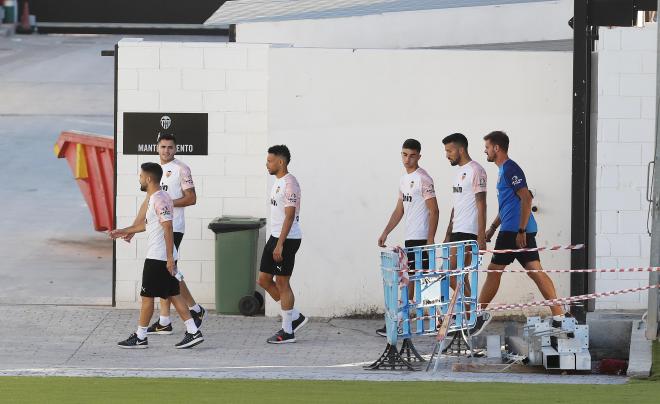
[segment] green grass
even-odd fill
[[[536,402],[541,403],[596,403],[600,404],[621,402],[640,403],[659,403],[660,383],[646,380],[633,382],[623,385],[556,385],[489,383],[421,382],[352,382],[330,381],[286,381],[170,379],[117,378],[14,377],[2,377],[0,381],[0,400],[3,404],[16,403],[210,403],[343,403],[437,403],[442,402],[479,404]]]
[[[660,403],[660,343],[654,341],[652,374],[648,379],[634,380],[624,385],[559,385],[491,383],[419,382],[374,382],[245,380],[111,378],[23,377],[0,377],[0,404],[18,403],[174,403],[343,403],[436,403],[443,402],[476,404],[519,403],[593,403],[600,404],[626,402],[637,404],[648,403]]]

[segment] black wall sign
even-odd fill
[[[157,138],[163,134],[174,134],[177,141],[177,154],[184,155],[208,155],[208,113],[140,113],[132,112],[123,114],[123,155],[150,155],[157,154]]]

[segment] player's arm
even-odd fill
[[[167,220],[165,221],[161,221],[160,223],[163,229],[166,249],[167,259],[167,268],[170,274],[174,275],[174,271],[175,267],[173,255],[174,249],[174,242],[172,220]]]
[[[520,199],[521,203],[521,212],[520,216],[519,229],[526,229],[529,219],[531,215],[532,203],[532,197],[527,187],[521,187],[515,192]],[[527,244],[526,241],[526,233],[517,233],[517,244],[519,248],[525,248]]]
[[[194,186],[193,188],[183,189],[183,197],[173,200],[174,207],[184,207],[194,205],[196,204],[196,194]]]
[[[404,208],[402,196],[400,195],[394,210],[387,224],[378,241],[378,247],[385,247],[385,242],[388,236],[394,228],[398,225],[402,218],[404,214]]]
[[[502,223],[498,214],[487,231],[485,236],[487,242],[490,242],[495,232],[500,225]]]
[[[116,229],[109,232],[109,236],[114,239],[121,238],[125,238],[130,235],[141,232],[145,232],[145,225],[144,220],[142,223],[134,224],[128,227],[120,229]]]
[[[436,197],[425,199],[425,203],[429,212],[429,227],[427,239],[427,245],[435,244],[435,233],[436,235],[439,219],[439,210]]]
[[[285,216],[280,235],[275,248],[273,252],[273,257],[276,262],[282,262],[283,260],[282,254],[284,243],[290,231],[295,219],[296,206],[287,206],[284,208]]]
[[[186,166],[182,166],[180,172],[180,185],[183,193],[183,197],[173,200],[174,207],[184,207],[194,205],[196,204],[196,194],[193,180],[190,168]]]
[[[444,241],[445,243],[449,242],[451,238],[451,234],[453,231],[453,223],[454,209],[452,208],[449,221],[448,224]]]
[[[137,215],[135,219],[134,220],[133,225],[137,225],[141,223],[144,223],[146,219],[146,212],[148,208],[148,205],[149,197],[147,196],[141,205]],[[135,233],[130,233],[126,235],[121,238],[127,242],[130,242],[133,237]]]
[[[480,192],[475,195],[475,199],[477,210],[477,242],[480,249],[486,249],[486,221],[487,213],[486,196],[486,192]]]

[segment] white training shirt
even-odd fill
[[[167,253],[164,235],[164,231],[161,223],[167,221],[172,221],[173,217],[173,203],[171,198],[164,190],[159,190],[150,196],[148,204],[148,208],[146,214],[146,229],[148,246],[146,258],[163,261],[167,261]],[[174,260],[178,260],[178,252],[173,245],[173,256]]]
[[[161,181],[161,188],[168,193],[172,200],[183,198],[183,191],[189,189],[194,188],[194,183],[192,177],[190,168],[178,159],[173,160],[161,166],[163,170],[163,175]],[[173,232],[185,233],[185,220],[184,207],[174,207],[173,218]]]
[[[426,205],[426,200],[436,197],[432,178],[428,174],[424,169],[420,168],[409,174],[405,174],[401,177],[399,191],[399,199],[403,200],[406,231],[406,240],[427,240],[429,228],[429,211]]]
[[[454,211],[452,225],[452,232],[457,233],[462,233],[477,234],[478,230],[478,213],[476,205],[476,194],[487,190],[487,174],[483,167],[475,161],[471,161],[466,164],[457,168],[456,176],[452,185],[453,205]]]
[[[281,233],[285,217],[285,207],[295,207],[295,217],[291,228],[286,239],[301,239],[302,235],[299,215],[301,203],[301,190],[298,181],[292,174],[288,174],[276,180],[273,185],[270,196],[271,208],[270,222],[271,226],[271,236],[279,238]]]

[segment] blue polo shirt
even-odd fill
[[[517,232],[520,225],[521,201],[516,193],[519,189],[528,187],[524,173],[518,164],[509,159],[502,164],[499,168],[499,175],[497,185],[497,191],[499,210],[499,215],[501,222],[501,226],[500,231]],[[530,211],[530,217],[526,229],[526,233],[536,233],[538,229],[533,215]]]

